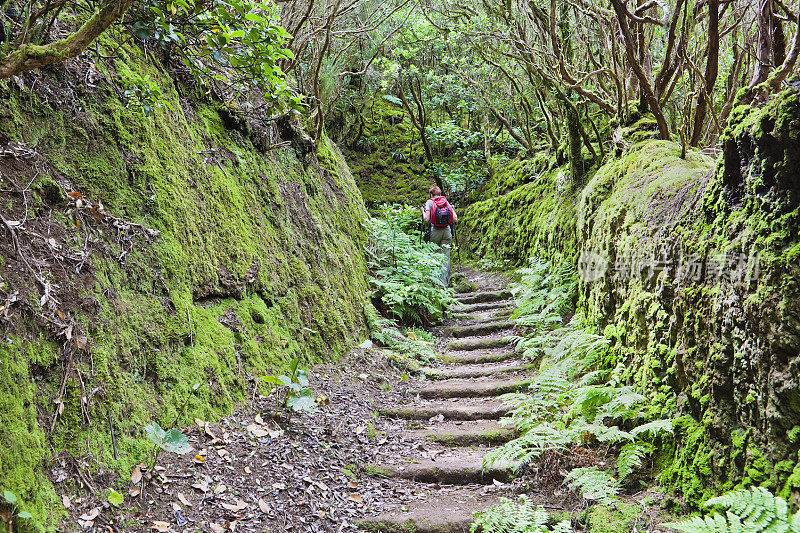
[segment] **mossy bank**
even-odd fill
[[[477,200],[463,212],[465,243],[473,257],[521,264],[532,254],[555,263],[571,262],[584,274],[578,290],[577,310],[613,342],[606,366],[626,368],[625,378],[650,398],[654,417],[675,417],[675,442],[657,459],[662,481],[695,505],[715,494],[739,485],[763,485],[788,498],[800,495],[800,468],[797,463],[800,446],[800,231],[800,99],[796,90],[787,90],[762,108],[737,107],[720,141],[724,152],[718,161],[690,149],[683,159],[680,146],[672,142],[636,139],[604,164],[581,191],[564,182],[563,171],[531,161],[516,162],[495,175]]]
[[[175,83],[136,49],[115,50],[118,58],[95,64],[79,58],[65,68],[22,77],[0,86],[0,139],[7,153],[3,160],[0,197],[4,219],[14,221],[15,245],[4,232],[0,262],[0,324],[0,489],[12,491],[34,519],[24,521],[23,529],[54,529],[65,512],[58,494],[78,490],[77,470],[90,471],[105,487],[120,488],[117,474],[127,472],[151,450],[141,428],[155,420],[165,428],[189,423],[194,417],[210,421],[228,412],[256,388],[259,376],[285,367],[293,356],[302,358],[302,366],[343,353],[364,333],[363,310],[367,288],[363,249],[365,208],[357,187],[336,146],[324,139],[311,154],[296,146],[271,150],[286,132],[268,125],[260,133],[231,119],[235,112],[219,104],[194,98],[190,90]],[[119,77],[134,70],[159,84],[168,104],[155,108],[152,116],[120,99]]]

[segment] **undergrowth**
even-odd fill
[[[616,500],[625,485],[635,485],[634,474],[644,468],[647,458],[655,449],[661,437],[672,433],[672,420],[650,420],[647,398],[622,381],[624,367],[609,368],[605,366],[609,340],[585,325],[582,317],[577,315],[567,322],[577,284],[572,268],[565,267],[556,268],[534,259],[528,268],[521,270],[521,282],[515,290],[518,308],[514,316],[518,325],[527,332],[517,338],[517,348],[527,360],[539,363],[539,370],[530,387],[532,393],[505,394],[504,399],[513,409],[510,416],[502,422],[515,427],[522,436],[487,454],[486,465],[499,461],[511,461],[522,467],[547,455],[558,458],[563,467],[568,470],[564,483],[581,494],[589,503],[608,504]],[[591,463],[596,450],[617,455],[616,468],[602,469]],[[577,464],[572,455],[589,458],[589,464]]]
[[[787,533],[800,533],[800,512],[790,515],[788,503],[782,498],[775,496],[765,488],[754,487],[750,489],[740,489],[709,500],[705,504],[708,508],[717,506],[726,510],[724,516],[718,512],[706,517],[695,517],[663,525],[685,533],[759,533],[764,532]]]
[[[370,271],[371,300],[380,311],[406,324],[426,325],[440,322],[449,308],[454,302],[452,291],[445,286],[443,272],[447,267],[444,255],[440,253],[437,245],[425,242],[408,234],[409,220],[408,209],[387,207],[382,211],[386,218],[374,218],[369,221],[370,238],[367,250],[367,257]]]
[[[502,498],[501,503],[493,508],[484,512],[475,513],[474,521],[471,527],[471,533],[545,533],[549,532],[564,533],[571,533],[572,531],[569,520],[564,520],[550,527],[551,520],[547,512],[541,507],[535,507],[525,496],[521,496],[518,504],[508,499]]]
[[[436,357],[436,353],[434,349],[434,340],[430,333],[418,328],[409,328],[405,334],[396,321],[382,316],[372,304],[367,304],[365,311],[366,322],[371,333],[370,337],[372,341],[391,350],[389,357],[399,366],[405,370],[415,372],[419,370],[420,366],[432,363]]]

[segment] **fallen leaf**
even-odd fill
[[[357,489],[358,485],[357,483],[353,481],[349,481],[347,485],[348,488],[351,489]]]
[[[272,486],[275,489],[279,491],[281,490],[285,490],[286,489],[286,485],[282,483],[273,483]]]
[[[65,508],[68,509],[72,506],[70,498],[68,496],[64,495],[63,497],[62,495],[62,503]]]
[[[227,489],[226,485],[222,484],[220,484],[214,488],[214,494],[220,494],[226,491]]]
[[[172,505],[173,511],[181,511],[182,509],[181,505],[176,502],[172,502]]]
[[[192,505],[190,501],[180,492],[179,491],[176,495],[178,499],[184,506],[188,507],[192,507]]]
[[[256,424],[251,424],[247,426],[247,431],[257,438],[265,437],[271,434],[266,430],[260,426]]]
[[[249,466],[246,466],[244,469],[245,473],[249,474],[253,473],[252,472]]]
[[[137,486],[131,486],[129,490],[129,496],[134,497],[136,497],[140,495],[141,491],[141,489]]]
[[[207,479],[202,480],[204,481],[190,485],[194,488],[201,491],[201,492],[206,493],[209,491],[209,484]]]
[[[224,533],[224,531],[225,531],[223,527],[215,523],[210,523],[209,526],[211,530],[215,533]]]
[[[257,414],[255,417],[255,422],[260,425],[263,425],[264,423],[264,422],[260,414]]]
[[[140,464],[137,464],[134,468],[130,479],[133,484],[137,484],[141,481],[142,477],[141,466]]]
[[[170,532],[170,524],[169,522],[159,521],[154,521],[152,527],[151,525],[151,529],[153,529],[159,532],[166,533]]]
[[[196,464],[203,464],[205,460],[204,459],[201,455],[198,454],[194,456],[193,461]]]
[[[99,506],[86,513],[80,516],[80,519],[86,521],[92,521],[99,516],[101,510]]]
[[[258,504],[259,508],[262,513],[266,513],[270,511],[270,508],[266,501],[262,500],[261,498],[258,502]]]
[[[362,498],[359,494],[355,493],[354,494],[350,494],[348,498],[349,500],[354,501],[358,503],[363,503],[363,499]]]
[[[238,512],[250,506],[242,500],[237,500],[235,504],[222,503],[221,506],[225,509],[234,512]]]

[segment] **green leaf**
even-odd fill
[[[297,382],[301,385],[305,387],[309,386],[309,381],[307,377],[306,371],[300,369],[297,373]]]
[[[7,490],[3,490],[3,497],[7,503],[11,505],[15,505],[18,501],[17,496],[13,493]]]
[[[265,382],[274,384],[279,385],[284,385],[283,381],[277,376],[271,375],[267,375],[260,378]]]
[[[310,391],[306,389],[299,394],[290,396],[287,400],[287,406],[296,412],[305,411],[314,411],[316,407],[316,403],[313,395]]]
[[[118,507],[122,505],[124,501],[124,496],[111,489],[109,489],[107,497],[108,502],[113,506]]]
[[[17,514],[18,518],[27,519],[31,519],[33,518],[30,512],[26,511],[23,511]]]
[[[161,447],[164,440],[166,433],[157,422],[152,422],[147,425],[144,428],[145,431],[150,440],[155,444]]]
[[[178,430],[172,429],[166,433],[162,447],[165,451],[167,451],[182,455],[191,451],[192,449],[188,442],[188,437]]]

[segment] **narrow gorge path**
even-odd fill
[[[385,406],[380,411],[381,416],[404,426],[417,448],[427,452],[427,459],[407,458],[372,462],[366,469],[373,474],[407,482],[410,490],[424,493],[423,497],[359,522],[360,527],[372,531],[393,532],[444,533],[469,532],[474,512],[486,510],[499,502],[501,497],[514,495],[514,487],[507,483],[513,476],[514,464],[499,461],[485,467],[483,459],[489,450],[514,438],[514,429],[500,425],[499,419],[509,412],[498,397],[503,394],[526,389],[530,382],[531,366],[522,361],[508,340],[514,325],[510,317],[514,308],[514,301],[504,278],[469,271],[466,277],[480,289],[475,292],[457,295],[458,305],[454,310],[453,318],[437,331],[440,336],[437,365],[422,369],[421,378],[409,392],[406,401]]]

